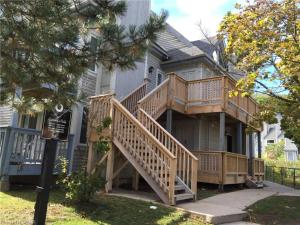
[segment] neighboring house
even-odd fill
[[[176,200],[195,198],[197,182],[215,183],[222,187],[227,184],[237,184],[244,183],[248,174],[255,176],[260,180],[263,176],[263,162],[258,159],[254,159],[254,140],[252,134],[246,134],[245,130],[253,114],[259,110],[255,101],[248,97],[228,97],[228,92],[234,89],[236,81],[234,76],[229,75],[226,64],[221,53],[224,47],[223,42],[212,38],[212,42],[218,47],[213,47],[205,40],[191,42],[167,23],[166,30],[160,33],[156,42],[152,43],[143,60],[139,61],[135,70],[122,71],[118,69],[109,72],[97,64],[85,73],[79,82],[78,89],[89,96],[96,95],[113,94],[115,101],[112,100],[112,95],[99,96],[92,98],[92,104],[98,104],[95,111],[90,113],[100,117],[99,109],[106,115],[111,111],[105,111],[105,104],[102,99],[112,101],[114,107],[112,115],[114,132],[123,131],[119,134],[113,133],[113,143],[123,154],[117,154],[114,161],[113,153],[109,152],[107,176],[109,192],[114,182],[115,186],[134,178],[133,185],[137,189],[139,173],[153,189],[166,203],[175,204]],[[72,169],[76,169],[82,165],[87,156],[86,141],[93,142],[93,129],[86,140],[88,104],[77,103],[72,108],[71,132],[74,136],[71,152]],[[150,14],[150,1],[128,1],[128,11],[123,17],[119,18],[121,24],[143,24]],[[18,115],[8,107],[1,107],[6,116],[0,119],[7,121],[2,127],[11,125],[41,130],[43,114],[39,115],[35,118],[31,118],[25,115]],[[97,159],[92,150],[89,150],[88,169],[90,172]],[[182,195],[173,195],[177,191],[183,191]],[[255,128],[256,132],[260,132],[260,128]],[[120,101],[125,107],[119,106]],[[144,138],[137,140],[133,138]],[[113,174],[115,168],[117,172]]]
[[[280,123],[281,119],[282,118],[280,114],[277,114],[276,119],[277,117],[278,123],[274,124],[270,124],[264,123],[263,126],[263,131],[261,132],[262,146],[262,151],[264,151],[267,145],[270,144],[276,144],[281,141],[283,140],[284,142],[284,149],[285,159],[288,161],[294,161],[298,160],[298,154],[299,154],[297,146],[293,143],[293,141],[287,138],[285,138],[284,133],[281,129]]]

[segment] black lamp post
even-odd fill
[[[42,163],[41,169],[40,184],[37,188],[37,197],[35,206],[34,221],[33,225],[44,225],[46,220],[47,208],[51,186],[51,184],[53,181],[53,172],[56,156],[56,152],[59,139],[59,134],[63,134],[63,136],[68,137],[69,123],[63,117],[68,110],[64,112],[62,105],[57,105],[53,114],[47,118],[45,118],[44,126],[45,126],[43,133],[43,137],[46,137],[46,141],[45,146]]]

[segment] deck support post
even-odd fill
[[[173,114],[172,109],[168,109],[167,112],[167,116],[166,129],[171,135],[172,133],[172,120]]]
[[[248,170],[249,175],[251,175],[252,177],[253,173],[252,175],[253,171],[253,159],[254,155],[253,146],[253,134],[251,133],[249,133],[249,168],[248,166],[249,172]]]
[[[139,187],[139,174],[137,170],[135,169],[134,168],[133,173],[132,186],[133,190],[138,191]]]
[[[10,187],[9,176],[3,176],[1,177],[0,178],[0,191],[4,191],[3,192],[11,190],[10,189]]]
[[[237,125],[236,129],[237,133],[237,153],[242,154],[243,152],[243,146],[242,141],[243,143],[242,136],[243,136],[242,131],[242,122],[238,122]]]
[[[116,146],[112,145],[112,149],[109,151],[107,159],[107,163],[106,176],[106,181],[105,190],[107,193],[112,191],[113,178],[114,166],[114,158]]]
[[[219,137],[219,149],[220,151],[224,151],[225,147],[224,149],[225,141],[225,112],[221,112],[220,115],[220,122]]]
[[[258,158],[261,158],[262,147],[261,146],[261,132],[257,132],[258,147]]]

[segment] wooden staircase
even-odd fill
[[[178,201],[196,198],[197,190],[197,173],[198,159],[182,145],[155,120],[168,108],[168,87],[169,83],[167,79],[155,89],[146,95],[146,83],[142,85],[135,90],[128,96],[120,102],[111,95],[104,95],[92,97],[90,106],[88,135],[90,144],[96,140],[96,128],[105,117],[112,117],[112,127],[102,135],[110,136],[113,143],[120,151],[157,194],[165,204],[174,205]],[[92,161],[91,153],[92,149],[89,149],[89,161]]]

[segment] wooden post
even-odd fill
[[[166,129],[171,135],[172,133],[172,113],[173,115],[172,109],[168,109],[167,112],[167,118],[166,125]]]
[[[225,139],[225,112],[221,112],[220,115],[220,121],[219,136],[219,149],[220,151],[224,151]]]
[[[94,143],[90,142],[88,144],[88,156],[87,169],[87,173],[91,173],[93,169],[94,165],[95,158],[96,154],[94,150],[93,149],[93,144]]]
[[[258,158],[261,158],[261,151],[262,153],[261,144],[261,132],[257,132],[258,146]]]
[[[113,179],[114,165],[114,156],[116,147],[113,144],[111,149],[108,155],[107,162],[106,176],[106,180],[105,191],[107,192],[111,192],[112,190]]]
[[[138,171],[134,168],[133,169],[133,173],[132,186],[133,190],[138,191],[139,187],[139,175]]]
[[[242,122],[238,122],[237,125],[236,129],[237,133],[237,153],[241,154],[243,153],[242,138],[243,134],[242,133],[243,128],[242,130]]]
[[[253,137],[252,133],[249,133],[249,172],[248,170],[249,175],[251,175],[252,177],[253,173]]]
[[[191,169],[192,169],[191,174],[192,172],[191,179],[191,189],[194,194],[195,194],[194,199],[195,201],[197,198],[197,181],[198,165],[198,160],[192,160],[192,164]]]

